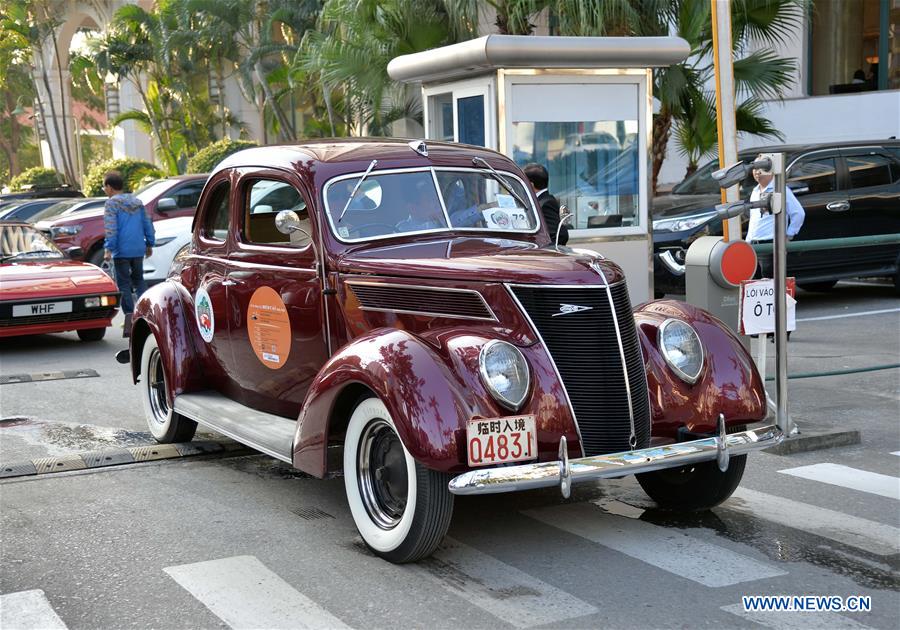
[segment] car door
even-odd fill
[[[805,241],[839,237],[844,234],[849,202],[846,191],[842,185],[840,152],[835,150],[813,152],[802,155],[792,161],[788,170],[788,185],[798,192],[794,193],[804,210],[805,218],[799,233],[794,237],[794,241]],[[819,276],[828,275],[842,262],[840,250],[829,249],[803,252],[789,252],[787,259],[787,274],[802,279],[812,280]]]
[[[189,326],[195,334],[196,344],[202,357],[207,380],[216,389],[225,395],[234,398],[236,394],[235,388],[227,373],[233,364],[233,359],[228,324],[228,314],[227,287],[225,283],[229,248],[229,230],[232,202],[232,186],[228,173],[221,173],[213,183],[197,220],[200,224],[195,232],[192,255],[182,271],[182,283],[191,296],[191,307],[183,316],[190,322]]]
[[[229,330],[233,355],[233,368],[229,374],[236,384],[242,404],[270,413],[296,419],[309,386],[328,356],[323,329],[322,291],[317,268],[317,252],[312,240],[313,231],[307,211],[307,201],[296,180],[288,173],[271,170],[253,170],[242,173],[236,197],[238,229],[234,232],[235,246],[229,255],[225,281],[228,286]],[[281,210],[293,210],[300,219],[305,231],[284,235],[275,228],[275,218]]]
[[[847,217],[846,235],[861,237],[897,233],[900,222],[900,162],[881,146],[841,149],[847,166],[849,185],[849,200],[850,208]],[[846,253],[849,270],[864,271],[873,271],[893,265],[900,249],[897,245],[880,244],[848,249]]]

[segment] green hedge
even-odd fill
[[[243,140],[232,140],[227,138],[211,144],[201,150],[189,159],[187,166],[187,173],[207,173],[212,171],[218,163],[230,155],[240,150],[258,146],[254,142]]]
[[[83,182],[83,191],[86,196],[104,196],[103,179],[108,171],[117,171],[123,176],[125,192],[131,192],[139,188],[147,180],[164,177],[164,173],[154,165],[144,161],[128,158],[108,160],[96,163],[91,166]]]
[[[34,188],[55,188],[61,185],[64,180],[61,174],[52,168],[34,167],[24,171],[15,177],[10,182],[10,188],[13,192],[26,190]]]

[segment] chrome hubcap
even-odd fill
[[[402,444],[392,426],[383,419],[377,419],[370,422],[364,430],[360,438],[357,467],[357,473],[361,497],[366,510],[373,522],[382,529],[388,530],[396,526],[402,517],[406,507],[409,486],[406,461]]]
[[[169,414],[169,406],[167,395],[164,369],[158,349],[154,349],[152,352],[148,362],[148,368],[147,383],[149,399],[154,419],[158,424],[163,424],[167,421]]]

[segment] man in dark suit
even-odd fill
[[[564,223],[560,226],[560,204],[556,197],[549,193],[548,188],[549,176],[546,168],[542,165],[535,163],[530,163],[523,168],[524,172],[530,183],[535,193],[545,219],[551,239],[556,242],[557,229],[559,228],[559,245],[564,245],[569,241],[568,226]]]

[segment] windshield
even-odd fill
[[[489,170],[456,169],[422,169],[413,171],[372,173],[362,182],[342,218],[341,214],[362,173],[331,180],[325,188],[326,209],[332,229],[342,241],[353,242],[402,234],[464,230],[499,232],[536,232],[539,224],[524,184],[517,176],[507,172],[500,172],[513,191],[507,190]],[[527,201],[528,207],[522,208],[516,197]]]
[[[104,200],[86,200],[82,198],[74,198],[58,202],[48,207],[34,215],[28,221],[34,223],[61,215],[65,214],[71,211],[81,209],[87,209],[103,205]]]
[[[155,180],[142,187],[134,194],[142,203],[147,204],[163,194],[167,190],[171,187],[173,183],[171,180],[164,179],[162,180]]]
[[[56,259],[65,258],[64,254],[47,238],[40,232],[29,226],[17,224],[0,224],[0,260],[6,261],[16,258],[52,258]]]
[[[719,168],[719,163],[717,159],[704,165],[673,188],[671,194],[682,195],[692,195],[719,194],[721,189],[716,181],[712,179],[711,173]],[[746,197],[755,185],[752,175],[748,175],[746,179],[741,183],[741,196]],[[738,156],[742,161],[747,162],[755,158],[755,154]]]

